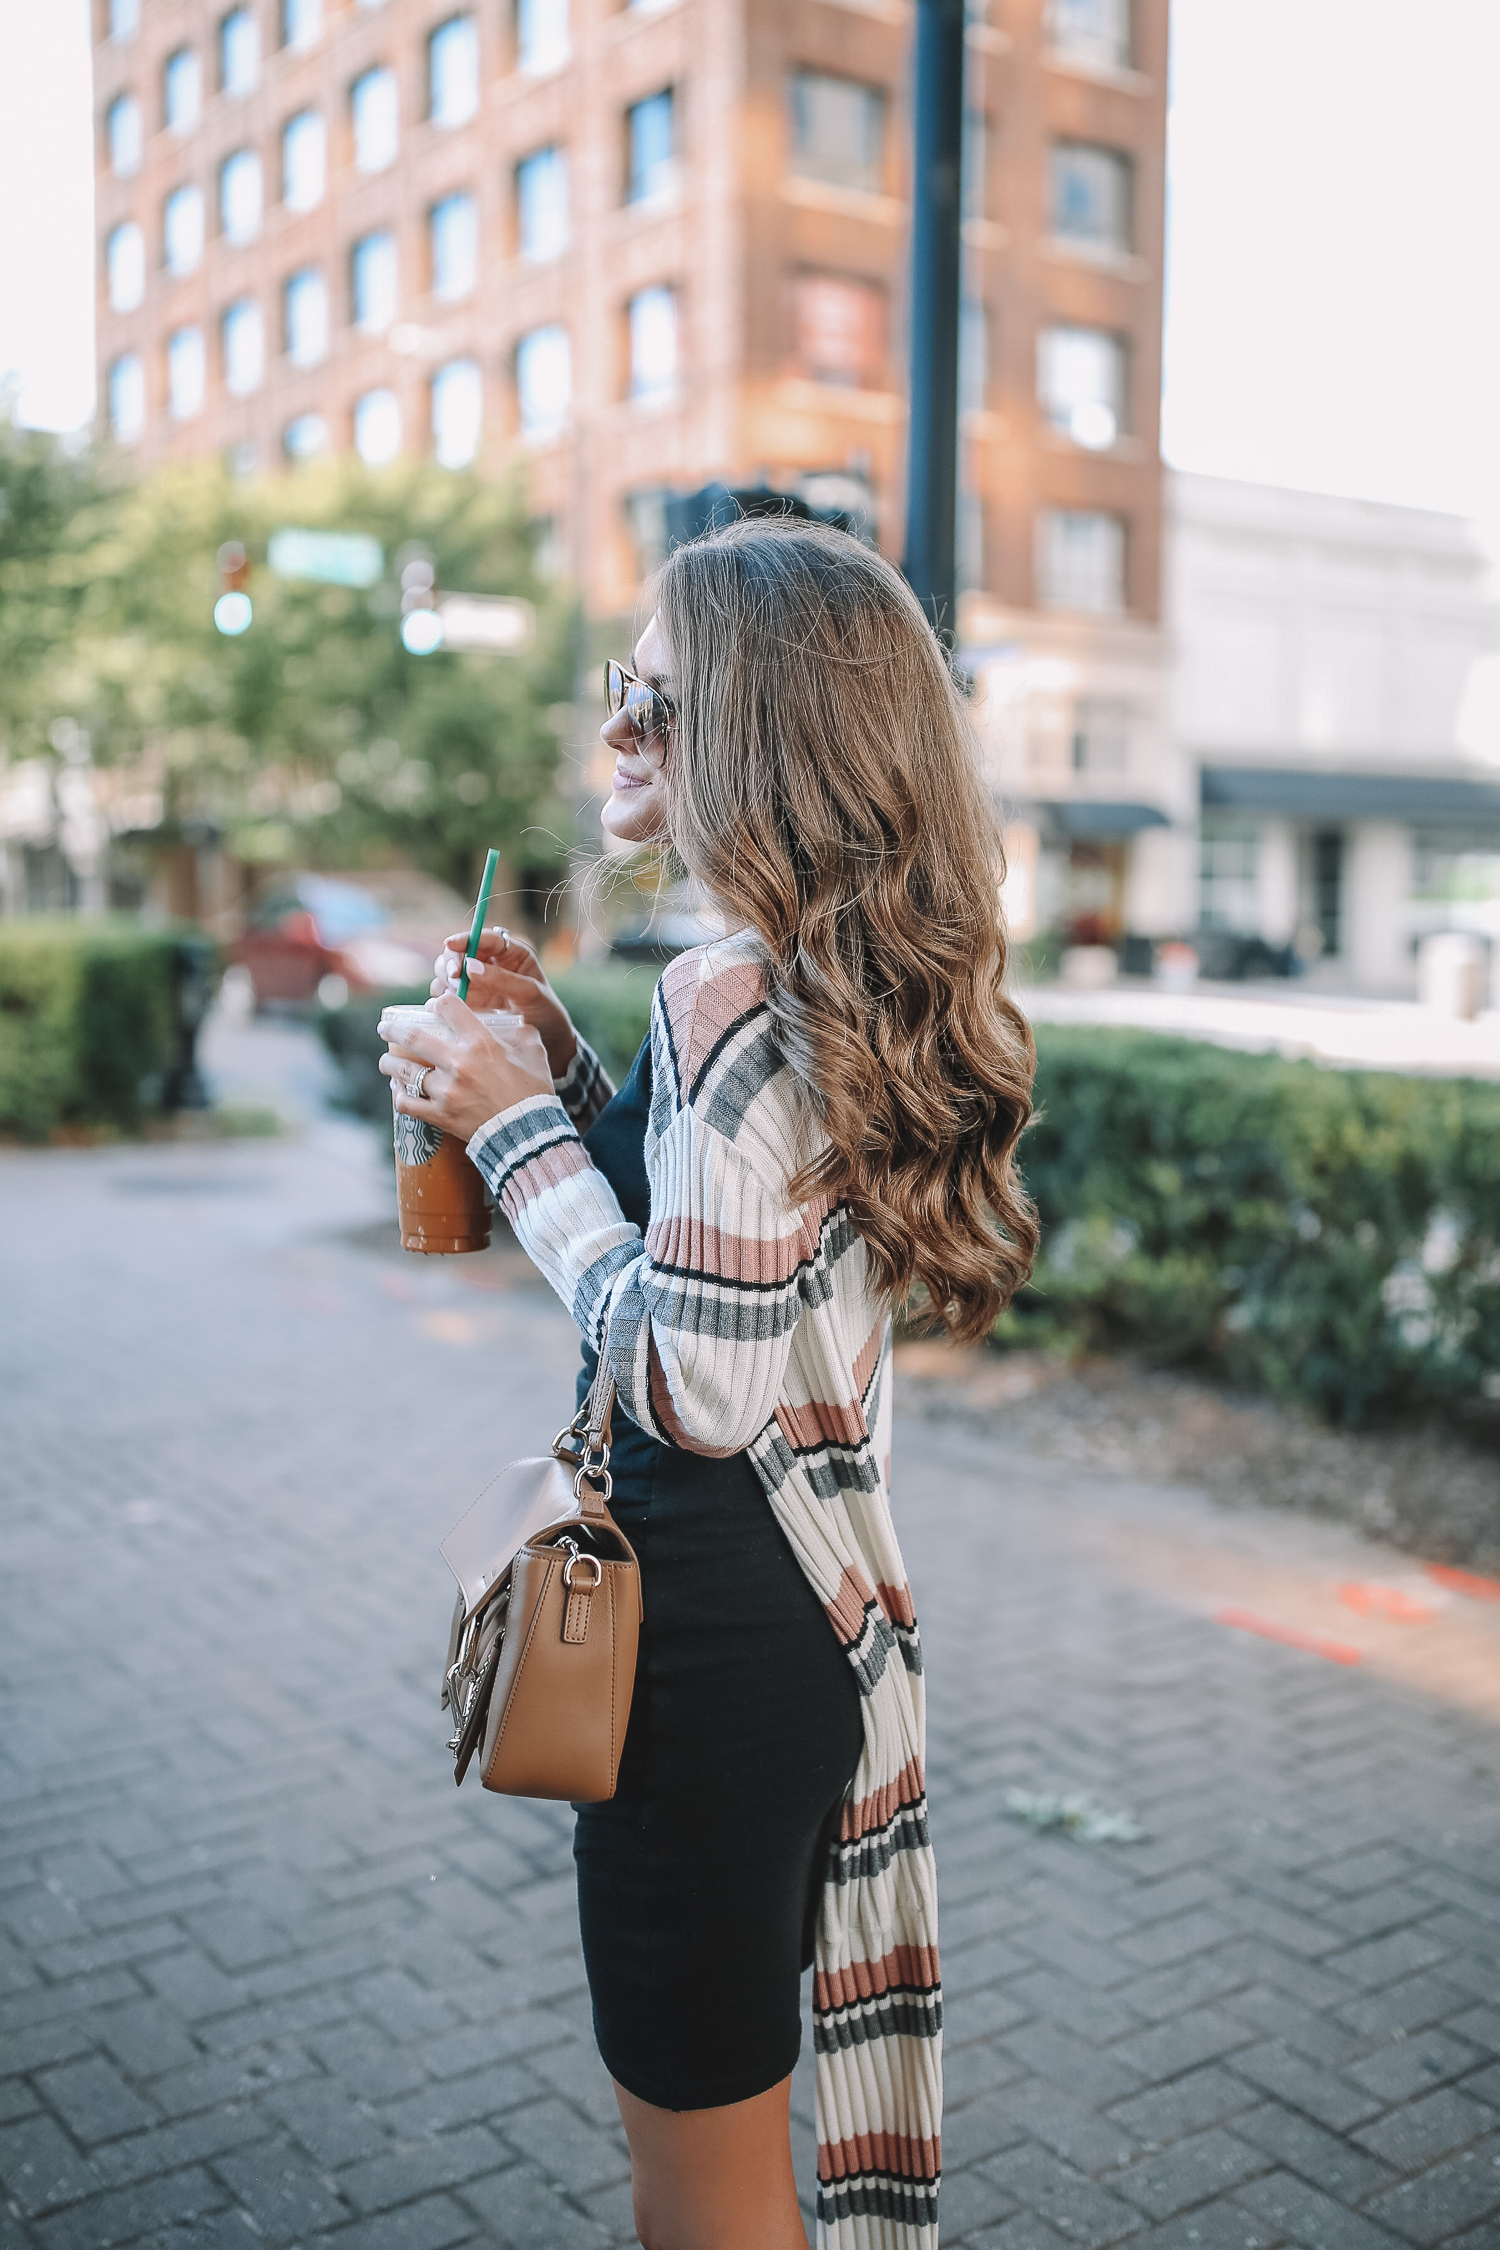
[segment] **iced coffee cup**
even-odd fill
[[[484,1250],[491,1242],[491,1200],[481,1175],[467,1155],[465,1142],[393,1106],[399,1228],[402,1248],[418,1253],[457,1254]],[[392,1046],[406,1045],[406,1034],[416,1027],[447,1042],[453,1036],[431,1001],[421,1005],[393,1005],[382,1011],[379,1034]],[[521,1016],[502,1011],[472,1012],[492,1034],[522,1025]]]

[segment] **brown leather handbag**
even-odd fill
[[[441,1546],[458,1582],[441,1702],[452,1715],[455,1780],[460,1785],[477,1753],[483,1786],[500,1793],[592,1803],[613,1797],[631,1704],[642,1606],[638,1561],[609,1512],[611,1426],[616,1385],[606,1371],[607,1331],[594,1384],[577,1417],[555,1438],[550,1455],[512,1463],[495,1479]]]

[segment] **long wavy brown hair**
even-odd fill
[[[671,650],[676,717],[667,764],[671,838],[684,863],[730,918],[759,932],[769,955],[768,1000],[783,1055],[811,1097],[828,1142],[791,1187],[798,1199],[820,1190],[847,1203],[879,1285],[901,1300],[917,1289],[955,1338],[979,1339],[1029,1275],[1038,1243],[1037,1217],[1015,1173],[1015,1147],[1030,1114],[1035,1055],[1027,1023],[1002,989],[1007,950],[1001,905],[1002,840],[966,710],[943,653],[914,596],[891,564],[847,535],[818,526],[765,518],[741,520],[674,550],[654,583],[656,613]]]

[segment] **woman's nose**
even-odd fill
[[[634,749],[636,742],[635,732],[624,710],[609,715],[600,730],[601,737],[613,750],[628,750]]]

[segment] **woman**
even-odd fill
[[[788,2147],[789,2079],[800,2046],[798,1972],[814,1962],[820,2241],[841,2250],[934,2250],[939,2163],[941,1998],[923,1776],[923,1685],[916,1623],[889,1512],[890,1306],[915,1288],[955,1337],[980,1338],[1029,1269],[1036,1227],[1011,1165],[1029,1107],[1032,1043],[1002,987],[1001,848],[962,706],[940,648],[896,570],[843,534],[762,520],[741,521],[670,556],[630,672],[612,665],[606,741],[617,757],[604,828],[628,844],[667,839],[730,933],[673,961],[654,996],[650,1037],[616,1095],[524,947],[487,931],[470,1003],[519,1010],[528,1026],[502,1049],[443,998],[457,1045],[419,1036],[386,1060],[400,1108],[465,1137],[520,1240],[581,1325],[588,1375],[603,1337],[617,1384],[614,1513],[640,1556],[646,1623],[617,1797],[579,1810],[574,1853],[595,2026],[630,2142],[637,2231],[648,2250],[806,2250]]]

